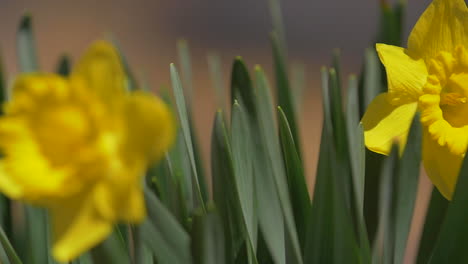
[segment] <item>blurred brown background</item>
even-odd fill
[[[0,52],[9,80],[17,73],[16,52],[16,29],[21,16],[26,12],[31,13],[39,52],[39,61],[42,71],[53,71],[59,56],[65,53],[75,58],[95,39],[110,35],[119,42],[137,78],[148,82],[154,89],[169,84],[169,63],[178,61],[175,42],[184,37],[188,42],[192,56],[194,83],[194,109],[197,129],[202,145],[202,152],[207,161],[209,154],[209,141],[211,124],[216,106],[208,69],[206,55],[211,51],[221,55],[226,89],[232,60],[237,55],[242,55],[248,65],[261,64],[271,76],[271,51],[269,41],[271,25],[267,0],[252,1],[244,0],[191,1],[175,0],[170,1],[144,0],[127,1],[121,0],[84,0],[78,1],[40,0],[0,0]],[[329,64],[331,49],[340,47],[344,74],[359,73],[364,50],[371,45],[376,34],[379,0],[297,0],[293,1],[283,1],[282,5],[290,62],[300,62],[306,66],[306,88],[302,109],[298,114],[301,121],[301,133],[309,185],[313,183],[321,128],[321,109],[319,81],[320,66]],[[418,202],[407,262],[411,262],[419,231],[418,227],[424,214],[430,185],[423,175],[419,202]],[[405,36],[407,36],[419,16],[430,2],[429,0],[409,1],[406,12]]]

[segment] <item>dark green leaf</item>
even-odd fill
[[[210,78],[216,95],[217,101],[217,107],[226,110],[226,92],[223,75],[222,66],[221,60],[219,54],[212,53],[208,55],[207,59],[210,72]]]
[[[291,133],[293,136],[294,142],[299,142],[299,133],[297,124],[296,117],[293,94],[289,85],[286,62],[285,53],[281,48],[279,36],[274,33],[272,35],[272,41],[274,64],[276,84],[276,95],[278,100],[278,104],[283,110],[289,122]],[[301,155],[300,146],[296,144],[297,153],[301,159]]]
[[[289,193],[291,196],[291,200],[298,234],[301,245],[303,247],[305,243],[306,229],[309,218],[309,214],[311,210],[311,203],[305,178],[303,166],[296,149],[294,140],[292,136],[288,121],[280,106],[278,107],[279,127],[282,150],[286,171],[288,181]]]
[[[143,222],[139,228],[140,232],[139,236],[152,252],[160,263],[188,264],[191,263],[190,246],[190,237],[176,219],[169,211],[149,189],[145,189],[145,198],[148,215],[147,220]]]
[[[220,217],[216,212],[211,212],[207,214],[199,214],[194,216],[193,229],[193,233],[192,237],[194,240],[192,244],[192,250],[194,257],[194,264],[221,264],[226,263],[225,252],[225,240],[223,234],[223,230]]]
[[[441,195],[437,188],[433,188],[429,205],[420,242],[417,259],[417,264],[427,264],[431,256],[438,236],[441,229],[441,227],[446,215],[447,209],[449,205],[449,201]]]
[[[394,229],[395,234],[394,263],[403,263],[407,242],[412,220],[418,187],[421,160],[422,140],[422,129],[419,115],[417,114],[413,119],[404,152],[399,165],[398,177],[393,195],[396,197],[394,206],[395,210]]]
[[[233,263],[245,239],[245,226],[241,206],[234,174],[234,170],[232,156],[222,112],[218,111],[215,117],[212,134],[211,152],[213,185],[213,197],[222,218],[224,227],[226,242],[226,263]]]
[[[3,228],[0,227],[0,242],[2,249],[3,250],[5,254],[2,254],[2,259],[0,259],[1,263],[8,264],[20,264],[22,263],[8,239],[3,229]]]
[[[274,117],[270,89],[265,76],[260,67],[256,67],[256,104],[258,112],[258,125],[259,139],[264,149],[265,161],[265,167],[263,171],[258,171],[265,175],[256,175],[255,177],[262,177],[264,178],[273,177],[274,186],[280,203],[286,229],[284,229],[290,243],[292,252],[290,256],[293,258],[293,263],[302,263],[302,256],[298,239],[297,232],[294,220],[293,211],[290,199],[285,170],[283,165],[280,147]],[[261,205],[259,197],[259,208],[263,206]],[[268,246],[268,240],[266,236],[266,241]],[[259,223],[262,224],[262,218]],[[257,187],[263,186],[258,184]]]
[[[179,62],[181,66],[181,76],[183,86],[185,90],[183,94],[186,94],[186,100],[187,108],[191,108],[193,101],[193,83],[191,62],[189,48],[186,40],[182,39],[182,40],[177,41],[177,49],[179,58]]]
[[[252,135],[250,130],[248,117],[241,105],[237,103],[235,103],[232,108],[231,127],[231,136],[234,171],[236,185],[243,216],[248,236],[252,249],[256,248],[257,242],[258,230],[257,205],[255,193],[255,187],[253,169],[254,151],[252,141]]]
[[[468,263],[468,252],[465,247],[468,243],[468,225],[466,224],[468,221],[468,210],[466,210],[466,206],[468,203],[468,192],[466,191],[468,188],[468,157],[465,155],[458,178],[452,200],[448,206],[446,215],[444,219],[436,242],[434,246],[433,254],[429,262],[430,263]]]
[[[233,105],[236,100],[241,101],[244,103],[247,112],[252,120],[256,120],[257,118],[256,108],[254,100],[254,92],[251,79],[249,75],[248,71],[241,57],[236,57],[232,67],[231,80],[231,105]]]
[[[17,49],[19,68],[21,72],[34,72],[39,70],[37,59],[35,44],[35,40],[33,35],[32,26],[32,18],[28,13],[22,17],[17,34]]]
[[[392,222],[394,215],[393,193],[395,190],[395,179],[397,178],[398,168],[398,146],[394,145],[389,157],[384,162],[382,169],[382,173],[379,191],[379,220],[376,241],[374,248],[373,259],[374,263],[390,264],[394,262],[395,231]]]
[[[128,254],[118,232],[113,232],[107,239],[96,247],[91,250],[91,255],[94,263],[103,263],[124,264],[128,264],[130,261]]]
[[[351,76],[349,80],[347,95],[346,114],[346,119],[348,138],[349,157],[351,165],[355,198],[356,198],[356,204],[357,214],[363,215],[364,199],[365,175],[365,152],[363,128],[359,123],[359,113],[358,90],[357,91],[358,85],[355,76]]]
[[[174,94],[179,115],[179,118],[184,140],[188,154],[193,177],[193,181],[195,182],[195,193],[197,200],[197,206],[199,206],[205,210],[204,200],[199,181],[198,172],[196,167],[196,163],[192,140],[192,137],[190,129],[190,121],[188,117],[188,114],[180,79],[174,64],[171,64],[170,68],[171,70],[171,77]]]
[[[60,75],[64,76],[65,77],[69,76],[69,75],[71,71],[71,60],[69,56],[65,55],[61,56],[59,61],[56,67],[56,72]]]

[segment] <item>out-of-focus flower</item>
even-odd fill
[[[377,44],[377,50],[381,60],[386,68],[388,79],[388,92],[377,96],[369,106],[362,120],[365,132],[365,144],[370,150],[384,154],[388,154],[392,144],[396,139],[400,144],[402,149],[405,145],[410,124],[417,110],[421,112],[421,121],[424,127],[423,138],[423,161],[425,169],[432,182],[447,199],[451,199],[463,158],[466,152],[468,141],[468,11],[464,0],[434,0],[420,18],[409,36],[407,49],[399,47],[381,44]]]
[[[54,74],[43,74],[37,73],[20,75],[14,83],[11,101],[4,105],[5,115],[0,118],[0,151],[4,157],[0,163],[0,190],[12,199],[19,199],[48,209],[53,227],[53,256],[60,261],[67,261],[76,257],[105,239],[118,221],[140,222],[146,215],[142,190],[142,177],[149,164],[158,161],[173,141],[175,131],[173,117],[169,109],[160,99],[143,92],[129,92],[125,90],[126,78],[120,58],[114,47],[107,42],[101,41],[94,44],[77,64],[69,78],[64,78]]]

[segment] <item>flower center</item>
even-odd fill
[[[419,99],[419,107],[421,111],[421,122],[427,127],[432,138],[438,142],[440,146],[447,146],[453,154],[465,155],[464,154],[468,145],[468,54],[463,46],[458,46],[453,54],[446,52],[441,52],[433,59],[427,61],[429,75],[426,83],[423,89],[423,94]]]

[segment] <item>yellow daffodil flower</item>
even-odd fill
[[[392,142],[398,141],[402,149],[405,145],[409,128],[416,111],[421,113],[421,122],[423,126],[423,162],[426,172],[436,187],[447,199],[451,199],[468,142],[468,11],[464,0],[434,0],[417,22],[409,37],[407,49],[390,45],[380,44],[376,46],[380,59],[386,68],[388,81],[388,92],[377,96],[369,106],[362,120],[366,145],[370,150],[384,154],[389,154]]]
[[[127,92],[125,88],[126,78],[120,57],[114,47],[107,42],[101,41],[92,45],[75,67],[68,79],[54,74],[33,73],[20,75],[14,83],[11,99],[4,107],[5,115],[0,118],[0,148],[3,158],[0,162],[0,190],[9,197],[47,208],[51,218],[53,229],[53,254],[56,259],[63,262],[73,259],[105,239],[118,221],[133,222],[142,221],[146,214],[142,189],[142,178],[149,164],[158,161],[173,141],[175,130],[172,114],[161,100],[145,92]]]

